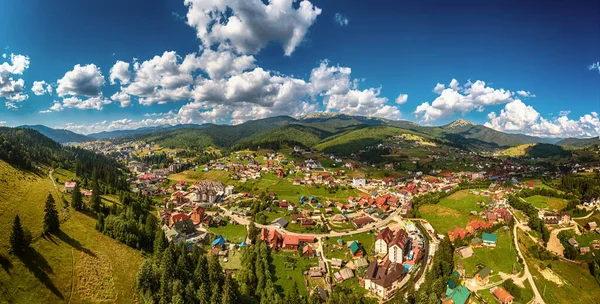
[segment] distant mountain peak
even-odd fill
[[[477,124],[461,118],[459,118],[444,127],[448,129],[453,129],[468,126],[476,126]]]
[[[353,115],[341,113],[333,112],[315,112],[302,116],[300,116],[299,119],[303,119],[320,118],[330,118],[338,116],[353,116]]]

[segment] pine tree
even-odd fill
[[[44,227],[44,233],[55,233],[59,231],[60,225],[59,217],[53,197],[49,194],[46,201],[45,206]]]
[[[200,304],[209,304],[210,302],[211,296],[210,283],[206,282],[208,283],[202,283],[199,288],[197,292],[197,298]]]
[[[300,297],[299,290],[297,285],[295,281],[291,289],[287,290],[285,296],[284,301],[285,303],[294,304],[300,304],[302,303],[302,299]]]
[[[80,190],[79,183],[77,182],[73,191],[71,203],[71,207],[78,211],[82,210],[83,208],[83,202],[82,195]]]
[[[168,245],[168,240],[167,240],[164,232],[161,228],[156,231],[154,243],[154,253],[159,256],[160,256],[165,249]]]
[[[239,302],[241,297],[239,291],[237,284],[233,278],[232,279],[230,275],[226,276],[223,288],[222,299],[222,304],[228,304],[237,303]]]
[[[95,212],[100,212],[101,206],[101,202],[100,193],[97,176],[96,171],[94,168],[92,175],[92,195],[90,199],[90,202],[92,207]]]
[[[253,245],[254,244],[256,243],[256,239],[259,233],[259,231],[255,225],[254,221],[252,219],[251,221],[248,228],[248,237],[251,241]]]
[[[28,248],[32,240],[31,235],[27,230],[23,228],[20,220],[20,216],[16,215],[14,220],[13,227],[10,238],[10,242],[11,248],[14,252],[19,252],[24,250]]]
[[[221,291],[222,293],[221,286],[217,282],[213,282],[213,285],[211,295],[210,303],[213,304],[221,304],[221,298],[222,300]]]

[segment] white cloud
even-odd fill
[[[290,56],[307,34],[308,29],[315,21],[321,10],[307,0],[301,1],[296,9],[293,0],[271,0],[267,5],[260,0],[185,0],[184,4],[188,7],[187,23],[196,30],[197,36],[206,48],[216,44],[231,45],[238,53],[256,53],[271,41],[280,42],[283,46],[285,55]]]
[[[399,105],[406,103],[408,100],[408,94],[400,94],[395,100],[396,104],[401,104]]]
[[[10,54],[10,56],[3,56],[4,60],[8,57],[9,61],[0,64],[0,99],[2,98],[6,99],[5,106],[10,109],[14,110],[18,108],[17,103],[25,100],[29,97],[24,91],[25,83],[22,78],[16,79],[12,77],[15,75],[22,75],[26,69],[28,69],[30,61],[29,57],[17,54]]]
[[[569,110],[564,110],[559,112],[559,116],[567,116],[572,112]]]
[[[519,95],[520,95],[520,96],[525,98],[536,97],[536,95],[531,93],[530,91],[519,90],[515,93]]]
[[[111,96],[111,99],[114,101],[119,102],[121,107],[129,107],[131,104],[131,98],[129,94],[121,92],[117,92]]]
[[[483,111],[485,106],[496,105],[506,103],[512,101],[512,91],[501,89],[495,89],[486,85],[484,81],[478,80],[472,84],[469,80],[462,88],[456,79],[452,79],[448,88],[444,88],[444,85],[438,83],[435,87],[433,91],[440,95],[432,103],[424,102],[416,108],[415,114],[420,117],[423,121],[430,122],[438,119],[452,116],[457,113],[466,113],[474,110]]]
[[[347,26],[349,23],[349,19],[345,16],[340,13],[336,13],[334,16],[334,19],[337,24],[343,27],[343,26]]]
[[[3,126],[7,124],[7,122],[5,121],[0,121],[0,126]]]
[[[130,65],[128,62],[120,61],[119,59],[113,66],[110,70],[110,74],[109,79],[111,84],[116,84],[117,79],[122,84],[126,84],[130,83],[131,77],[131,73],[129,69]]]
[[[521,100],[517,99],[506,104],[504,110],[503,108],[498,116],[495,112],[488,113],[489,122],[485,122],[485,126],[501,131],[505,131],[522,132],[533,136],[550,137],[590,137],[600,135],[600,122],[597,112],[593,112],[583,115],[578,120],[573,120],[568,118],[569,111],[561,111],[561,115],[558,118],[550,119],[543,118],[532,106],[524,104]]]
[[[47,83],[44,81],[34,81],[31,90],[35,95],[40,96],[46,94],[46,93],[51,94],[53,90],[51,85]]]
[[[255,57],[248,55],[236,56],[233,52],[225,50],[223,51],[214,51],[206,48],[198,59],[198,67],[205,71],[209,75],[211,79],[220,79],[228,76],[237,75],[244,71],[254,68]]]
[[[112,121],[103,121],[87,125],[85,125],[70,123],[60,126],[56,126],[56,128],[64,129],[83,134],[88,134],[105,131],[124,130],[130,130],[145,127],[150,127],[168,125],[174,125],[180,123],[180,119],[173,114],[167,115],[169,116],[153,119],[144,119],[140,121],[135,121],[131,119],[125,118]]]
[[[600,60],[599,62],[593,63],[587,68],[591,71],[594,70],[598,70],[599,74],[600,72]]]
[[[101,87],[106,83],[99,67],[94,64],[90,64],[82,66],[78,64],[74,66],[73,70],[66,72],[64,76],[56,82],[58,82],[57,92],[60,97],[69,95],[72,96],[83,96],[92,97],[101,95]]]
[[[141,63],[134,61],[134,72],[133,81],[128,85],[122,86],[121,91],[130,95],[139,97],[139,104],[149,105],[155,103],[163,104],[170,101],[185,100],[191,98],[191,85],[193,82],[192,72],[196,71],[199,67],[199,60],[195,53],[189,54],[182,60],[174,51],[169,52],[165,52],[160,56],[156,56],[151,59]]]
[[[437,83],[433,90],[434,93],[441,94],[444,89],[445,89],[445,85],[440,83]]]

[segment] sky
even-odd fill
[[[300,116],[316,112],[336,112],[411,121],[426,125],[442,125],[460,117],[498,130],[547,137],[588,137],[600,135],[600,2],[536,1],[408,1],[287,0],[115,0],[93,1],[59,0],[2,0],[0,7],[0,125],[42,124],[86,134],[102,131],[181,123],[207,123],[238,124],[248,120],[280,115]]]

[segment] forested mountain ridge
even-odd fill
[[[36,170],[36,166],[45,165],[54,168],[59,168],[70,169],[76,172],[78,177],[83,178],[91,178],[93,172],[95,171],[99,180],[106,185],[118,189],[126,189],[127,185],[123,176],[120,170],[124,167],[114,160],[93,152],[79,148],[66,147],[47,137],[35,130],[27,128],[18,128],[0,127],[0,159],[5,161],[11,165],[26,170]]]
[[[94,138],[67,130],[61,129],[55,129],[42,125],[22,125],[17,128],[26,128],[35,130],[39,132],[49,138],[61,144],[68,143],[86,142],[95,140]]]

